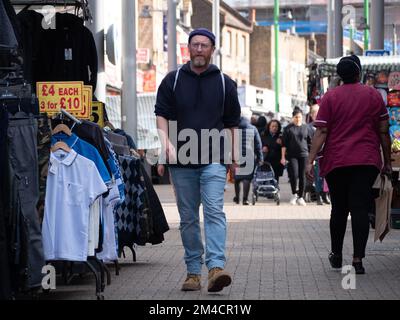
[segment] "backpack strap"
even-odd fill
[[[225,102],[225,80],[223,72],[221,71],[220,73],[222,82],[223,92],[223,108],[224,110]]]
[[[179,73],[181,68],[180,66],[177,70],[175,77],[175,79],[173,87],[173,92],[175,92],[175,87],[176,89],[177,82],[179,75]]]

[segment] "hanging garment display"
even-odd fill
[[[8,119],[8,115],[5,109],[0,105],[0,183],[0,300],[6,300],[10,299],[12,295],[10,277],[9,253],[10,247],[9,237],[7,232],[8,228],[8,217],[6,213],[7,207],[9,205],[8,200],[9,187],[6,182],[9,181],[8,172],[8,162],[7,139]]]
[[[26,52],[28,63],[25,67],[28,80],[32,79],[32,84],[41,81],[82,81],[87,85],[91,85],[94,92],[97,84],[98,62],[97,52],[94,39],[92,34],[88,28],[84,26],[84,21],[80,17],[67,13],[57,13],[55,17],[55,29],[44,29],[39,14],[30,12],[30,10],[23,10],[18,16],[22,29],[23,48],[26,48]]]
[[[81,155],[88,159],[92,160],[95,164],[105,184],[111,183],[111,177],[107,169],[106,165],[98,151],[93,145],[85,141],[73,133],[69,136],[64,133],[59,133],[52,136],[51,139],[52,145],[59,141],[63,141],[71,148]]]
[[[42,26],[42,21],[44,20],[44,16],[40,13],[33,10],[22,9],[17,15],[17,18],[20,26],[21,42],[23,49],[23,54],[24,62],[23,66],[24,74],[24,78],[30,83],[35,84],[37,80],[37,75],[39,74],[42,67],[38,62],[40,59],[40,51],[42,47],[46,48],[45,37],[42,36],[45,31]]]
[[[102,249],[96,256],[100,259],[107,262],[112,261],[118,261],[118,249],[117,232],[115,224],[115,220],[114,211],[117,205],[119,205],[122,201],[117,183],[114,182],[107,196],[102,198],[102,210],[101,214],[104,227],[104,239]]]
[[[73,132],[83,140],[89,143],[95,147],[99,152],[106,166],[109,173],[111,174],[111,170],[110,170],[108,162],[109,158],[109,153],[106,145],[104,140],[104,136],[102,130],[98,125],[94,123],[89,121],[83,120],[81,124],[78,124],[73,128]]]
[[[37,206],[40,223],[43,219],[45,194],[48,168],[48,163],[50,156],[51,138],[51,134],[50,121],[46,115],[42,115],[37,119],[38,123],[38,135],[37,139],[39,174],[39,200]]]
[[[116,221],[118,229],[119,253],[120,255],[124,247],[127,247],[133,250],[133,244],[144,245],[149,237],[150,230],[148,217],[144,207],[145,201],[145,188],[140,171],[140,160],[129,156],[119,156],[120,166],[122,171],[123,179],[125,183],[125,199],[116,211]]]
[[[44,262],[41,232],[36,207],[39,197],[38,175],[37,136],[37,124],[36,120],[29,116],[21,117],[19,112],[18,117],[9,117],[8,142],[9,154],[12,197],[12,202],[11,220],[15,222],[12,225],[13,252],[16,282],[20,288],[29,289],[41,286],[42,276],[41,272]]]
[[[165,214],[158,196],[154,188],[150,178],[144,168],[142,163],[141,165],[141,171],[142,175],[143,175],[148,205],[150,210],[153,223],[152,222],[153,227],[153,231],[148,241],[153,245],[161,243],[164,241],[164,235],[169,229],[168,223],[166,219]]]
[[[107,191],[107,187],[104,183],[94,163],[90,160],[78,154],[72,149],[68,152],[61,149],[51,153],[50,160],[46,191],[45,209],[45,213],[43,225],[43,239],[45,256],[46,260],[56,260],[87,261],[88,246],[89,218],[90,207],[97,198]]]

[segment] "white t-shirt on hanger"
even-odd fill
[[[56,260],[86,261],[88,250],[88,240],[89,208],[98,197],[107,191],[107,187],[104,183],[93,161],[79,155],[73,150],[69,152],[60,149],[50,155],[50,159],[46,190],[44,221],[43,220],[42,232],[45,261]]]

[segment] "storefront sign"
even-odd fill
[[[149,48],[138,48],[137,50],[136,59],[137,61],[135,62],[139,63],[148,64],[150,60],[150,52]]]
[[[156,92],[156,71],[154,66],[152,69],[145,71],[144,70],[143,85],[143,92]]]
[[[365,52],[365,56],[388,56],[390,55],[390,51],[386,50],[366,50]]]
[[[186,64],[189,60],[190,62],[190,54],[189,49],[187,44],[180,44],[181,56],[182,60],[182,64]]]
[[[76,117],[82,117],[82,115],[86,115],[84,103],[84,86],[83,82],[37,82],[37,96],[39,100],[39,109],[41,113],[45,113],[52,115],[59,113],[61,109],[64,109]]]

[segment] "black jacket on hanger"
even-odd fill
[[[72,131],[80,138],[93,145],[99,152],[103,160],[110,175],[112,174],[109,165],[108,161],[110,157],[108,149],[105,143],[102,129],[96,124],[92,122],[83,119],[81,124],[76,124]]]
[[[17,16],[20,27],[21,37],[21,44],[23,52],[24,62],[24,76],[28,83],[32,83],[35,87],[36,83],[36,69],[40,69],[42,67],[38,62],[40,55],[40,48],[44,47],[47,48],[48,46],[43,43],[43,34],[44,30],[41,25],[44,17],[43,15],[33,10],[22,10]]]
[[[39,58],[35,67],[36,77],[36,81],[82,81],[87,85],[92,85],[95,92],[97,82],[98,62],[97,52],[95,42],[91,31],[84,26],[84,21],[80,18],[72,14],[64,14],[56,13],[56,30],[49,29],[42,31],[43,40],[46,45],[41,47]]]

